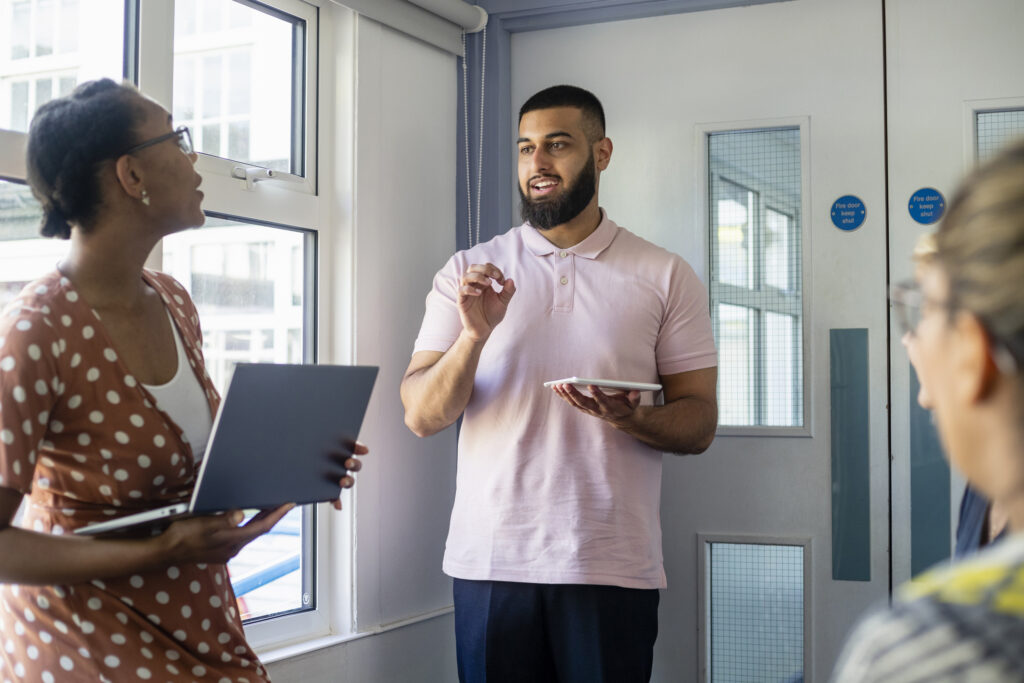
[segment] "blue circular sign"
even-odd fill
[[[909,201],[908,210],[913,220],[921,224],[930,225],[940,220],[945,210],[945,199],[939,191],[933,188],[921,188],[913,193]]]
[[[831,219],[834,225],[838,228],[845,231],[851,231],[860,227],[864,222],[866,215],[866,208],[863,201],[858,197],[851,195],[846,195],[837,199],[833,204],[831,210]]]

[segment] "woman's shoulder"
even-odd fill
[[[26,343],[37,342],[44,338],[57,337],[61,327],[68,327],[71,323],[78,296],[66,278],[54,272],[26,284],[15,298],[6,304],[0,314],[0,340],[5,340],[8,344],[18,338]],[[20,331],[20,335],[13,334]]]

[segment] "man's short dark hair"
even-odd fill
[[[520,122],[525,114],[533,111],[558,107],[573,107],[581,110],[582,114],[584,130],[590,143],[605,137],[605,115],[601,103],[594,94],[582,88],[570,85],[558,85],[541,90],[528,99],[520,108],[519,117]]]

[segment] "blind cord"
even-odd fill
[[[476,184],[476,209],[474,226],[473,197],[473,188],[471,183],[468,90],[468,65],[466,45],[466,34],[464,30],[461,37],[462,49],[462,84],[463,96],[462,101],[464,126],[463,137],[465,156],[465,166],[467,233],[468,246],[471,247],[480,242],[481,220],[482,177],[485,108],[484,95],[486,64],[486,27],[482,32],[479,121],[479,127]]]
[[[486,25],[482,32],[481,65],[480,94],[479,136],[478,147],[477,187],[476,200],[476,221],[475,244],[480,243],[481,213],[482,175],[484,128],[484,117],[485,85],[487,34]]]
[[[467,209],[466,213],[467,221],[467,242],[469,247],[473,247],[472,212],[472,206],[470,176],[470,160],[468,110],[468,88],[466,40],[466,34],[464,30],[461,37],[462,47],[462,66],[463,114],[464,126],[463,135],[464,139],[466,195]]]

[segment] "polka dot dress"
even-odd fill
[[[186,500],[190,497],[196,471],[190,448],[180,428],[156,406],[153,398],[121,362],[98,316],[79,296],[67,279],[56,273],[28,285],[0,316],[0,485],[30,495],[22,526],[42,533],[65,534],[86,524]],[[0,585],[0,681],[213,681],[229,683],[267,681],[266,672],[246,642],[225,565],[183,564],[149,572],[73,585],[47,587]],[[212,412],[220,400],[204,368],[197,312],[182,286],[167,275],[146,271],[143,279],[160,294],[181,335],[190,364],[207,393]]]

